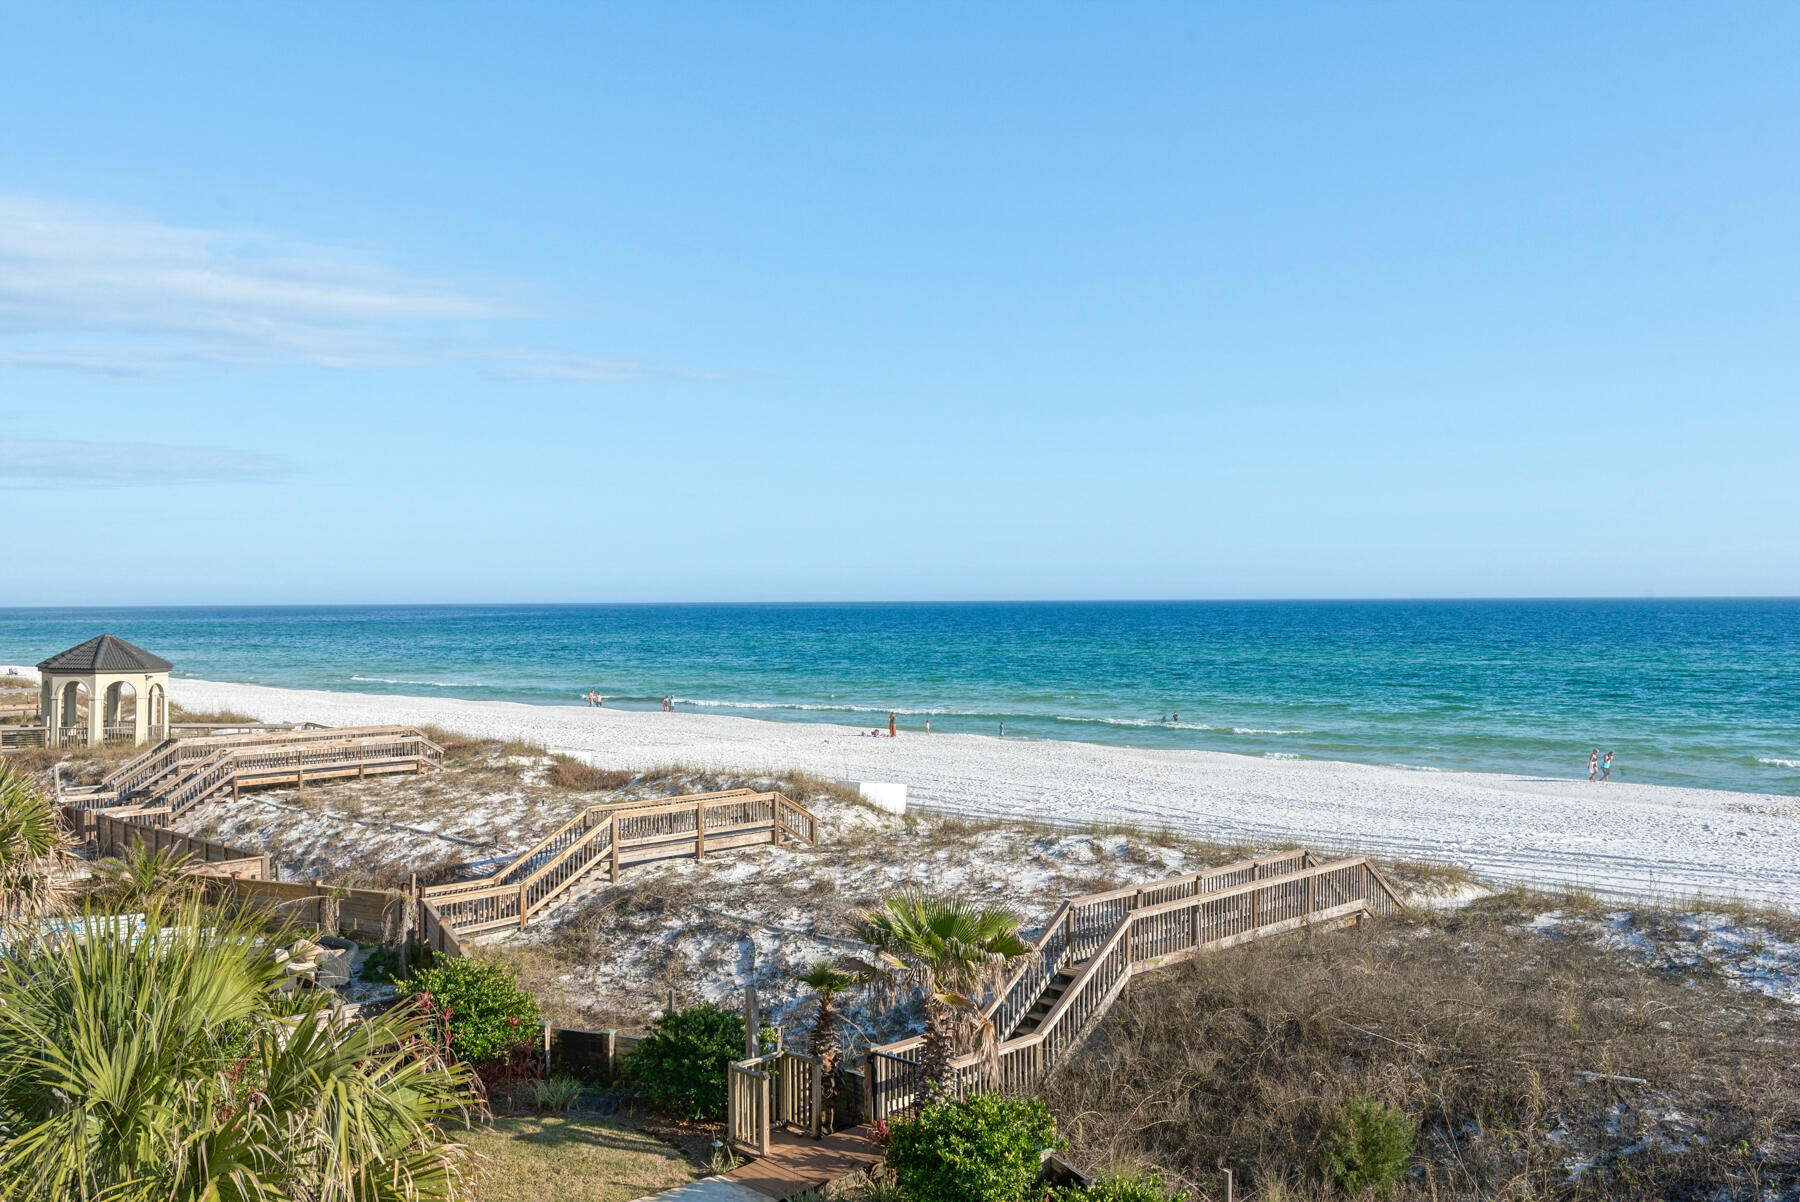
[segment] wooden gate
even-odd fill
[[[818,1138],[822,1132],[820,1106],[822,1094],[821,1066],[816,1057],[784,1051],[732,1063],[728,1069],[728,1131],[730,1146],[734,1151],[753,1156],[768,1156],[772,1129],[777,1126]]]

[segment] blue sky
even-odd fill
[[[30,7],[10,10],[0,121],[0,464],[10,603],[1800,594],[1800,7],[1790,5],[649,5]]]

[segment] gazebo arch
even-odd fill
[[[41,702],[47,747],[78,740],[94,747],[110,741],[141,744],[152,738],[164,738],[168,732],[167,691],[171,663],[109,634],[103,634],[40,662]],[[131,697],[131,715],[126,718],[122,706],[127,695]],[[87,714],[80,714],[80,699],[85,692]]]

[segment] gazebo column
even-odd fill
[[[98,748],[104,745],[107,704],[104,694],[100,691],[99,677],[95,676],[87,681],[89,700],[88,747]]]
[[[41,719],[45,726],[45,747],[54,747],[60,745],[60,731],[61,717],[60,694],[53,679],[46,675],[41,682]]]
[[[146,676],[141,684],[134,683],[134,746],[141,745],[147,741],[152,697],[151,677]]]

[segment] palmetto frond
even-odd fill
[[[109,904],[120,909],[136,909],[153,899],[203,891],[205,885],[204,866],[190,856],[171,849],[152,849],[148,844],[140,842],[132,846],[123,857],[101,860],[94,865],[94,873],[101,883],[102,894]]]
[[[821,959],[815,962],[803,973],[798,976],[797,980],[823,996],[829,997],[843,992],[856,983],[856,977],[850,973],[842,971],[830,961]]]
[[[856,935],[874,948],[891,971],[906,973],[931,991],[971,992],[996,975],[1005,962],[1029,950],[1017,934],[1018,917],[1004,908],[984,907],[962,899],[907,893],[887,899],[883,906],[866,914],[856,928]]]
[[[0,757],[0,917],[38,918],[65,908],[69,891],[63,875],[68,841],[51,799],[44,795],[32,778],[4,757]]]
[[[472,1101],[466,1074],[437,1056],[418,1016],[404,1007],[369,1021],[348,1023],[324,994],[283,1002],[275,991],[285,974],[271,954],[276,944],[254,917],[227,914],[195,898],[150,901],[142,918],[84,913],[74,932],[14,947],[0,970],[0,1197],[19,1200],[101,1198],[123,1202],[409,1202],[453,1196],[461,1153],[437,1125]]]
[[[981,906],[967,900],[909,893],[888,898],[881,907],[866,913],[854,933],[875,950],[875,958],[865,965],[878,987],[890,997],[904,988],[919,987],[925,992],[927,1016],[923,1061],[926,1077],[948,1093],[953,1087],[955,1074],[950,1067],[958,1032],[993,1055],[993,1026],[981,1017],[978,995],[984,985],[996,984],[1007,963],[1030,949],[1017,935],[1018,917],[1006,909]]]

